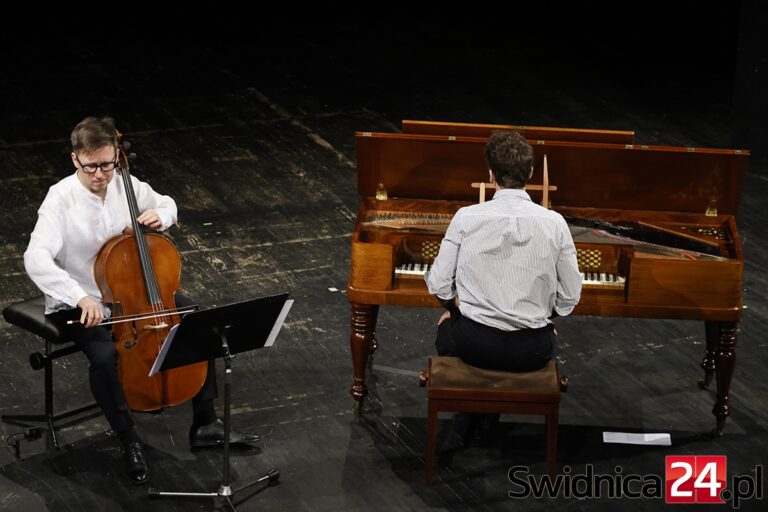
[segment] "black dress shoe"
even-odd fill
[[[204,426],[190,428],[189,436],[190,446],[194,448],[208,447],[212,446],[223,445],[225,438],[225,431],[223,419],[217,419],[216,421]],[[230,427],[230,444],[252,444],[257,442],[261,439],[258,435],[238,432]]]
[[[149,472],[143,451],[142,443],[138,442],[133,442],[122,448],[127,473],[133,482],[138,485],[146,483],[149,477]]]

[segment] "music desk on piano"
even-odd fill
[[[707,149],[590,142],[529,140],[534,150],[534,172],[532,183],[540,183],[544,156],[548,159],[549,181],[559,189],[550,196],[554,209],[564,215],[570,224],[585,279],[581,299],[573,314],[618,317],[700,320],[705,322],[706,346],[703,363],[705,387],[716,379],[715,432],[721,435],[729,412],[729,391],[734,368],[738,324],[742,311],[743,255],[734,218],[750,154],[744,150]],[[379,306],[440,307],[440,303],[427,290],[422,274],[437,254],[442,237],[453,214],[461,207],[477,203],[477,192],[470,183],[487,180],[487,169],[483,154],[486,137],[474,137],[360,132],[356,134],[359,195],[361,200],[352,239],[351,266],[347,291],[351,307],[350,344],[354,369],[351,391],[358,412],[367,393],[364,374],[371,355],[378,347],[375,330]],[[380,183],[387,191],[388,199],[375,199]],[[531,191],[533,201],[541,194]]]

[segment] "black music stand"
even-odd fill
[[[160,371],[223,357],[225,366],[224,413],[225,434],[222,482],[217,492],[167,492],[149,488],[149,498],[170,497],[223,497],[231,508],[236,511],[232,498],[236,492],[265,481],[271,483],[279,479],[279,470],[273,468],[256,480],[235,490],[231,488],[229,478],[230,393],[233,355],[273,344],[293,302],[288,299],[288,293],[249,300],[186,314],[169,335],[151,371],[150,376]]]

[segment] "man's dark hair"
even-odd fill
[[[100,119],[96,117],[87,117],[76,125],[71,134],[71,139],[72,149],[75,153],[82,152],[91,152],[99,149],[105,146],[111,145],[116,148],[118,144],[117,137],[117,133],[113,119],[109,117],[105,117]]]
[[[523,188],[528,181],[532,167],[533,155],[533,150],[524,137],[517,132],[509,131],[499,131],[492,134],[489,138],[485,148],[486,161],[498,184],[505,188]]]

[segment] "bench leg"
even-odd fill
[[[57,431],[66,426],[102,414],[95,402],[77,408],[64,411],[57,414],[54,411],[53,386],[53,360],[50,356],[51,348],[46,340],[46,354],[42,368],[44,372],[44,414],[26,414],[4,415],[0,416],[0,421],[26,428],[32,428],[37,423],[43,423],[48,433],[48,440],[55,450],[60,447]],[[68,418],[73,418],[69,422],[63,421]]]
[[[48,358],[46,358],[44,372],[44,399],[45,415],[47,420],[50,438],[55,449],[59,449],[59,443],[56,434],[56,429],[54,425],[53,392],[53,372],[52,361]]]
[[[547,438],[547,457],[548,473],[551,481],[554,483],[557,467],[556,457],[557,449],[558,428],[559,420],[559,407],[555,405],[546,416]]]
[[[427,485],[431,485],[434,477],[435,455],[437,431],[437,407],[432,400],[428,400],[427,440],[426,447],[426,467],[425,480]]]

